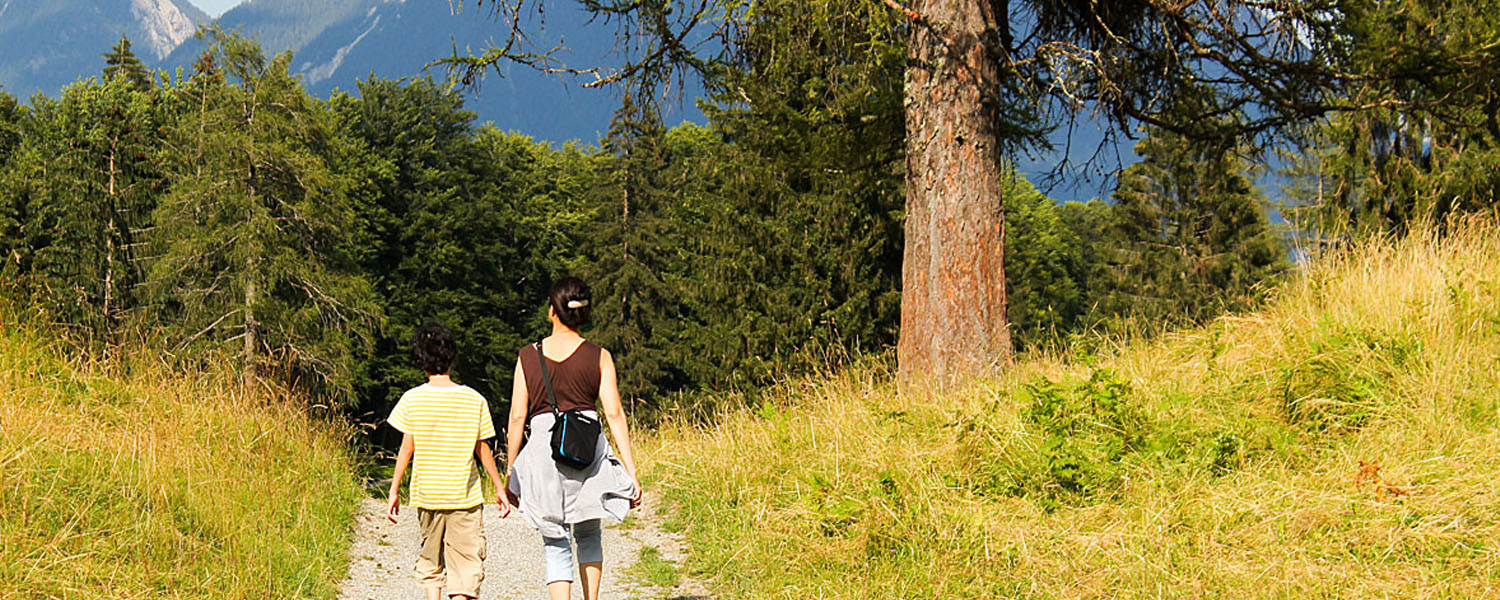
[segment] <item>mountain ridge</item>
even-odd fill
[[[83,0],[0,0],[0,90],[28,99],[38,91],[54,98],[70,83],[98,74],[104,65],[102,56],[124,31],[136,45],[134,49],[148,68],[165,74],[188,73],[208,44],[194,35],[197,25],[212,23],[258,41],[267,55],[293,51],[292,69],[311,93],[324,99],[338,92],[357,94],[359,82],[372,77],[399,79],[430,75],[440,80],[447,74],[428,65],[460,48],[483,48],[503,31],[503,25],[478,7],[455,12],[443,4],[382,0],[247,0],[213,19],[184,0],[111,0],[90,3]],[[577,140],[592,145],[606,130],[620,99],[615,89],[583,89],[568,76],[547,74],[519,65],[501,65],[499,72],[491,71],[481,86],[463,91],[467,108],[499,129],[525,132],[537,139],[559,142]],[[569,41],[568,59],[575,64],[606,65],[615,60],[612,36],[585,36],[590,15],[580,8],[553,7],[532,33],[544,43]],[[702,120],[690,101],[668,109],[668,120]],[[700,95],[692,88],[681,95],[687,100]]]
[[[41,92],[55,97],[65,85],[97,74],[104,65],[102,56],[124,35],[131,39],[137,52],[148,65],[167,56],[185,40],[190,38],[197,25],[211,21],[206,14],[184,0],[0,0],[0,90],[25,98]]]

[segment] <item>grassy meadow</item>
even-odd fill
[[[711,579],[723,598],[1451,598],[1500,597],[1500,323],[1500,227],[1476,220],[1441,239],[1426,233],[1325,256],[1282,286],[1260,312],[1222,317],[1206,326],[1085,355],[1024,357],[1003,376],[947,393],[898,390],[888,366],[870,363],[820,378],[788,381],[761,407],[724,415],[709,426],[666,426],[647,437],[648,487],[666,495],[693,549],[689,573]]]
[[[39,326],[17,325],[0,317],[0,598],[332,598],[344,573],[351,521],[359,493],[353,459],[338,427],[307,416],[304,401],[262,383],[241,381],[231,368],[211,365],[191,377],[144,352],[123,352],[119,359],[97,360],[66,351]]]

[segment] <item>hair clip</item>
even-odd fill
[[[586,307],[590,304],[588,300],[570,300],[566,305],[569,309],[574,309]]]

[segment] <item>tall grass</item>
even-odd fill
[[[723,417],[710,427],[667,426],[646,440],[648,480],[668,496],[693,546],[692,568],[730,598],[941,598],[968,597],[1085,598],[1235,597],[1454,598],[1500,597],[1500,319],[1500,226],[1476,221],[1440,239],[1423,232],[1326,257],[1277,290],[1266,309],[1085,357],[1029,357],[998,378],[943,395],[897,390],[887,367],[868,365],[786,385],[773,403]]]
[[[32,326],[8,324],[0,313],[0,598],[332,598],[345,571],[350,523],[359,493],[351,458],[338,428],[309,417],[296,397],[238,377],[229,366],[209,366],[201,373],[181,373],[145,352],[125,352],[123,357],[104,361],[66,351]]]

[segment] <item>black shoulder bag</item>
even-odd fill
[[[540,341],[535,344],[541,369],[541,374],[555,420],[551,434],[551,446],[554,460],[559,464],[581,470],[587,468],[593,463],[601,430],[600,422],[578,410],[559,411],[547,366],[547,358],[542,350],[542,345]]]

